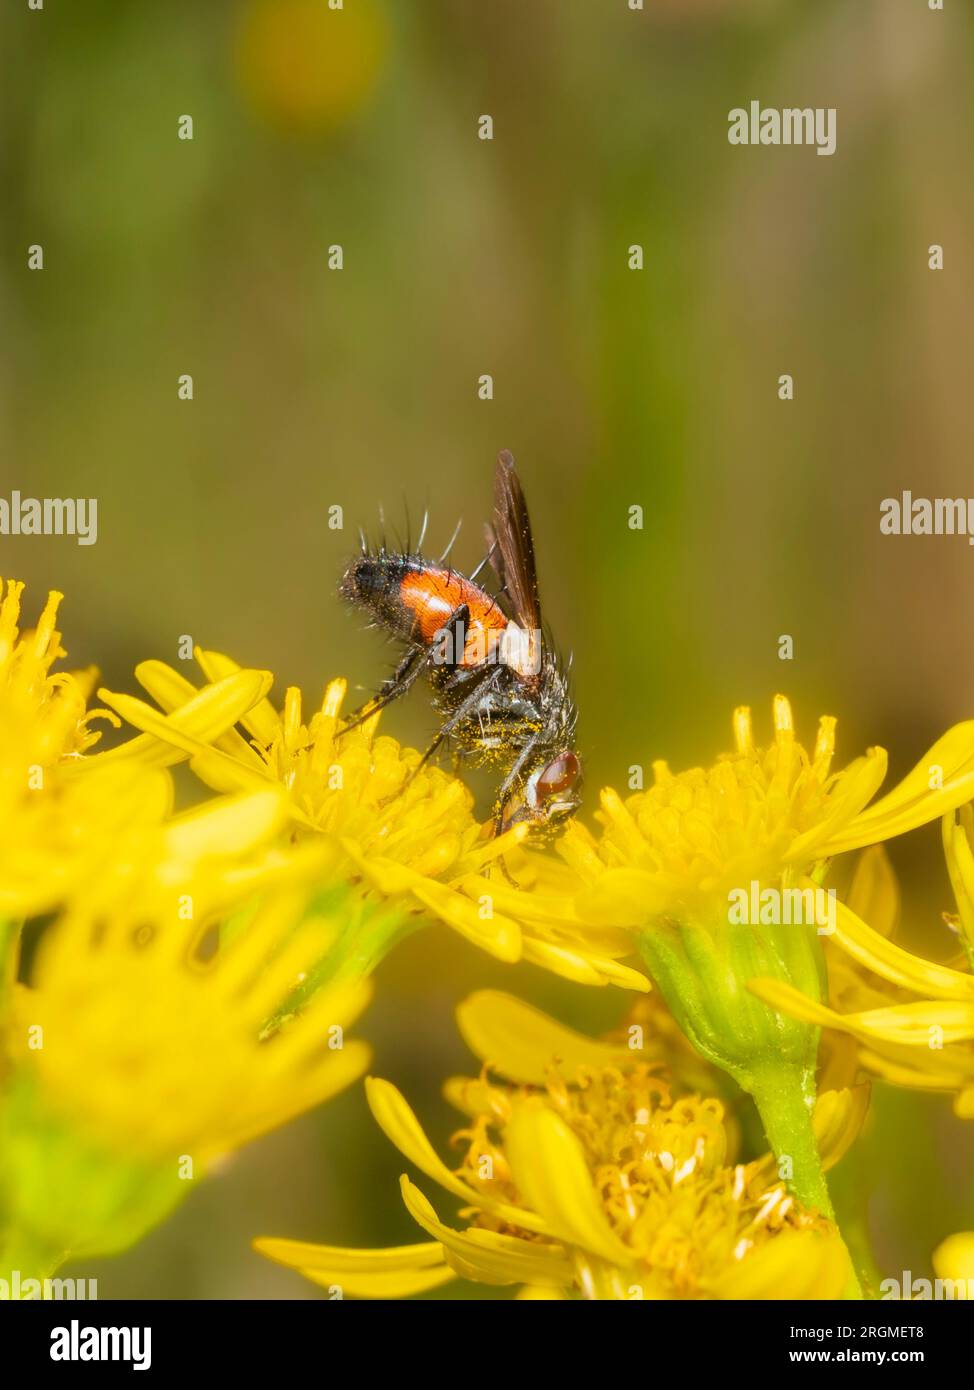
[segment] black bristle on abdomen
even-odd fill
[[[410,557],[381,553],[360,555],[350,564],[339,584],[339,594],[345,600],[360,605],[368,610],[377,624],[396,636],[408,637],[412,634],[415,618],[405,608],[399,596],[404,575],[418,567]]]

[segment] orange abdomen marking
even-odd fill
[[[424,645],[429,646],[454,612],[464,604],[468,607],[470,615],[466,628],[462,666],[474,666],[482,663],[486,652],[490,651],[509,622],[494,600],[474,583],[455,573],[431,568],[408,574],[401,581],[399,596],[405,608],[414,614],[417,629]]]

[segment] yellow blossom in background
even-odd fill
[[[388,22],[381,0],[355,0],[339,8],[323,0],[247,0],[242,11],[236,39],[236,58],[239,80],[256,111],[270,124],[286,134],[306,136],[331,133],[354,117],[369,102],[383,67],[388,40]]]
[[[458,1276],[493,1285],[524,1285],[532,1298],[563,1294],[591,1299],[836,1298],[849,1286],[848,1254],[831,1223],[801,1207],[777,1179],[769,1157],[748,1165],[732,1163],[722,1102],[693,1095],[674,1096],[665,1076],[625,1046],[586,1039],[509,996],[486,991],[470,997],[457,1013],[464,1036],[486,1063],[480,1079],[450,1081],[446,1094],[468,1117],[454,1141],[464,1156],[455,1170],[440,1160],[403,1096],[385,1080],[367,1082],[369,1103],[381,1128],[411,1162],[463,1204],[464,1230],[444,1225],[427,1197],[405,1175],[401,1182],[404,1204],[432,1241],[384,1250],[355,1250],[267,1238],[254,1242],[260,1252],[326,1287],[338,1286],[353,1296],[394,1297],[423,1292]],[[862,1090],[822,1096],[815,1119],[826,1162],[835,1161],[854,1138],[865,1110]]]
[[[974,1232],[966,1231],[951,1235],[941,1243],[933,1253],[932,1261],[937,1279],[952,1281],[955,1297],[967,1300],[974,1299]]]
[[[0,1264],[47,1274],[66,1257],[124,1249],[166,1214],[223,1155],[327,1099],[362,1074],[370,1056],[365,1045],[344,1036],[368,999],[369,983],[324,984],[299,1004],[301,985],[329,948],[350,911],[308,911],[306,887],[299,882],[255,899],[222,928],[133,909],[91,915],[81,907],[66,913],[44,933],[26,983],[15,986],[3,1028],[3,1088],[0,1099]],[[227,834],[241,830],[241,816],[230,823],[220,807],[213,813]],[[214,871],[211,859],[197,865],[198,877]],[[211,845],[220,826],[206,827]]]
[[[204,934],[146,920],[136,927],[127,919],[97,924],[64,917],[41,942],[30,986],[17,989],[8,1030],[14,1063],[51,1108],[76,1123],[94,1141],[133,1155],[162,1159],[190,1153],[203,1170],[214,1159],[332,1095],[363,1072],[369,1054],[363,1043],[348,1042],[329,1048],[329,1029],[350,1025],[367,1002],[369,986],[322,988],[302,1011],[265,1035],[266,1024],[322,952],[323,924],[313,916],[302,918],[303,897],[283,893],[258,906],[251,920],[224,945],[206,953]],[[41,1030],[35,1047],[32,1029]]]
[[[503,962],[525,959],[579,982],[646,990],[646,976],[619,960],[634,949],[627,932],[583,923],[575,912],[571,894],[576,881],[559,862],[532,855],[524,878],[515,889],[497,868],[498,858],[515,852],[528,831],[519,825],[498,840],[473,816],[473,798],[463,782],[437,768],[421,764],[421,754],[377,733],[378,715],[346,732],[340,716],[347,686],[341,679],[329,683],[321,704],[306,723],[299,690],[288,688],[281,712],[267,698],[270,674],[245,670],[223,655],[201,650],[196,654],[208,683],[198,690],[181,674],[157,660],[140,664],[135,676],[162,709],[129,695],[100,691],[102,700],[141,733],[129,742],[89,760],[90,767],[133,763],[172,764],[184,759],[208,786],[224,793],[282,787],[288,797],[293,841],[319,845],[324,876],[360,884],[371,900],[399,904],[405,911],[439,919]]]
[[[51,669],[65,656],[56,622],[62,594],[51,591],[34,630],[22,628],[23,583],[0,580],[0,917],[12,922],[27,914],[48,911],[59,902],[71,881],[92,869],[90,856],[122,827],[132,808],[116,778],[111,791],[97,788],[78,796],[64,776],[64,768],[91,748],[101,736],[89,726],[94,717],[117,719],[106,711],[88,711],[87,702],[97,676],[93,669],[71,672]]]
[[[5,787],[15,751],[26,767],[33,764],[47,769],[67,757],[86,751],[99,737],[88,728],[87,698],[94,684],[95,671],[51,673],[52,665],[66,654],[61,646],[61,635],[56,626],[58,609],[63,596],[54,590],[49,595],[35,630],[21,631],[21,602],[25,585],[17,580],[0,581],[0,737],[3,741],[3,766]]]
[[[288,790],[275,778],[228,789],[176,815],[167,747],[150,738],[120,754],[95,755],[87,699],[95,677],[51,670],[64,654],[55,622],[61,595],[51,593],[35,630],[20,630],[21,584],[10,583],[0,599],[0,1264],[48,1274],[69,1255],[121,1250],[162,1217],[222,1155],[332,1095],[362,1073],[369,1053],[343,1033],[365,1004],[371,960],[402,927],[402,914],[385,910],[331,874],[324,840],[294,841]],[[194,727],[205,735],[260,700],[271,684],[266,672],[237,672],[216,693],[202,695]]]

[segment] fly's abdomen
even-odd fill
[[[340,585],[340,592],[343,597],[368,609],[376,623],[394,636],[429,647],[458,610],[467,608],[463,647],[457,664],[471,666],[483,664],[492,652],[494,644],[507,625],[507,618],[491,597],[475,584],[455,572],[427,565],[405,556],[379,555],[362,555],[349,567]]]
[[[367,610],[375,623],[393,636],[406,640],[415,640],[417,636],[415,614],[409,611],[402,601],[401,593],[404,578],[416,568],[406,556],[379,554],[365,554],[353,561],[343,576],[339,588],[341,597]]]

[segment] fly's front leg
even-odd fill
[[[528,741],[502,783],[498,791],[494,817],[495,835],[501,835],[504,830],[504,819],[506,808],[515,784],[519,777],[521,770],[528,760],[538,740],[537,734]]]

